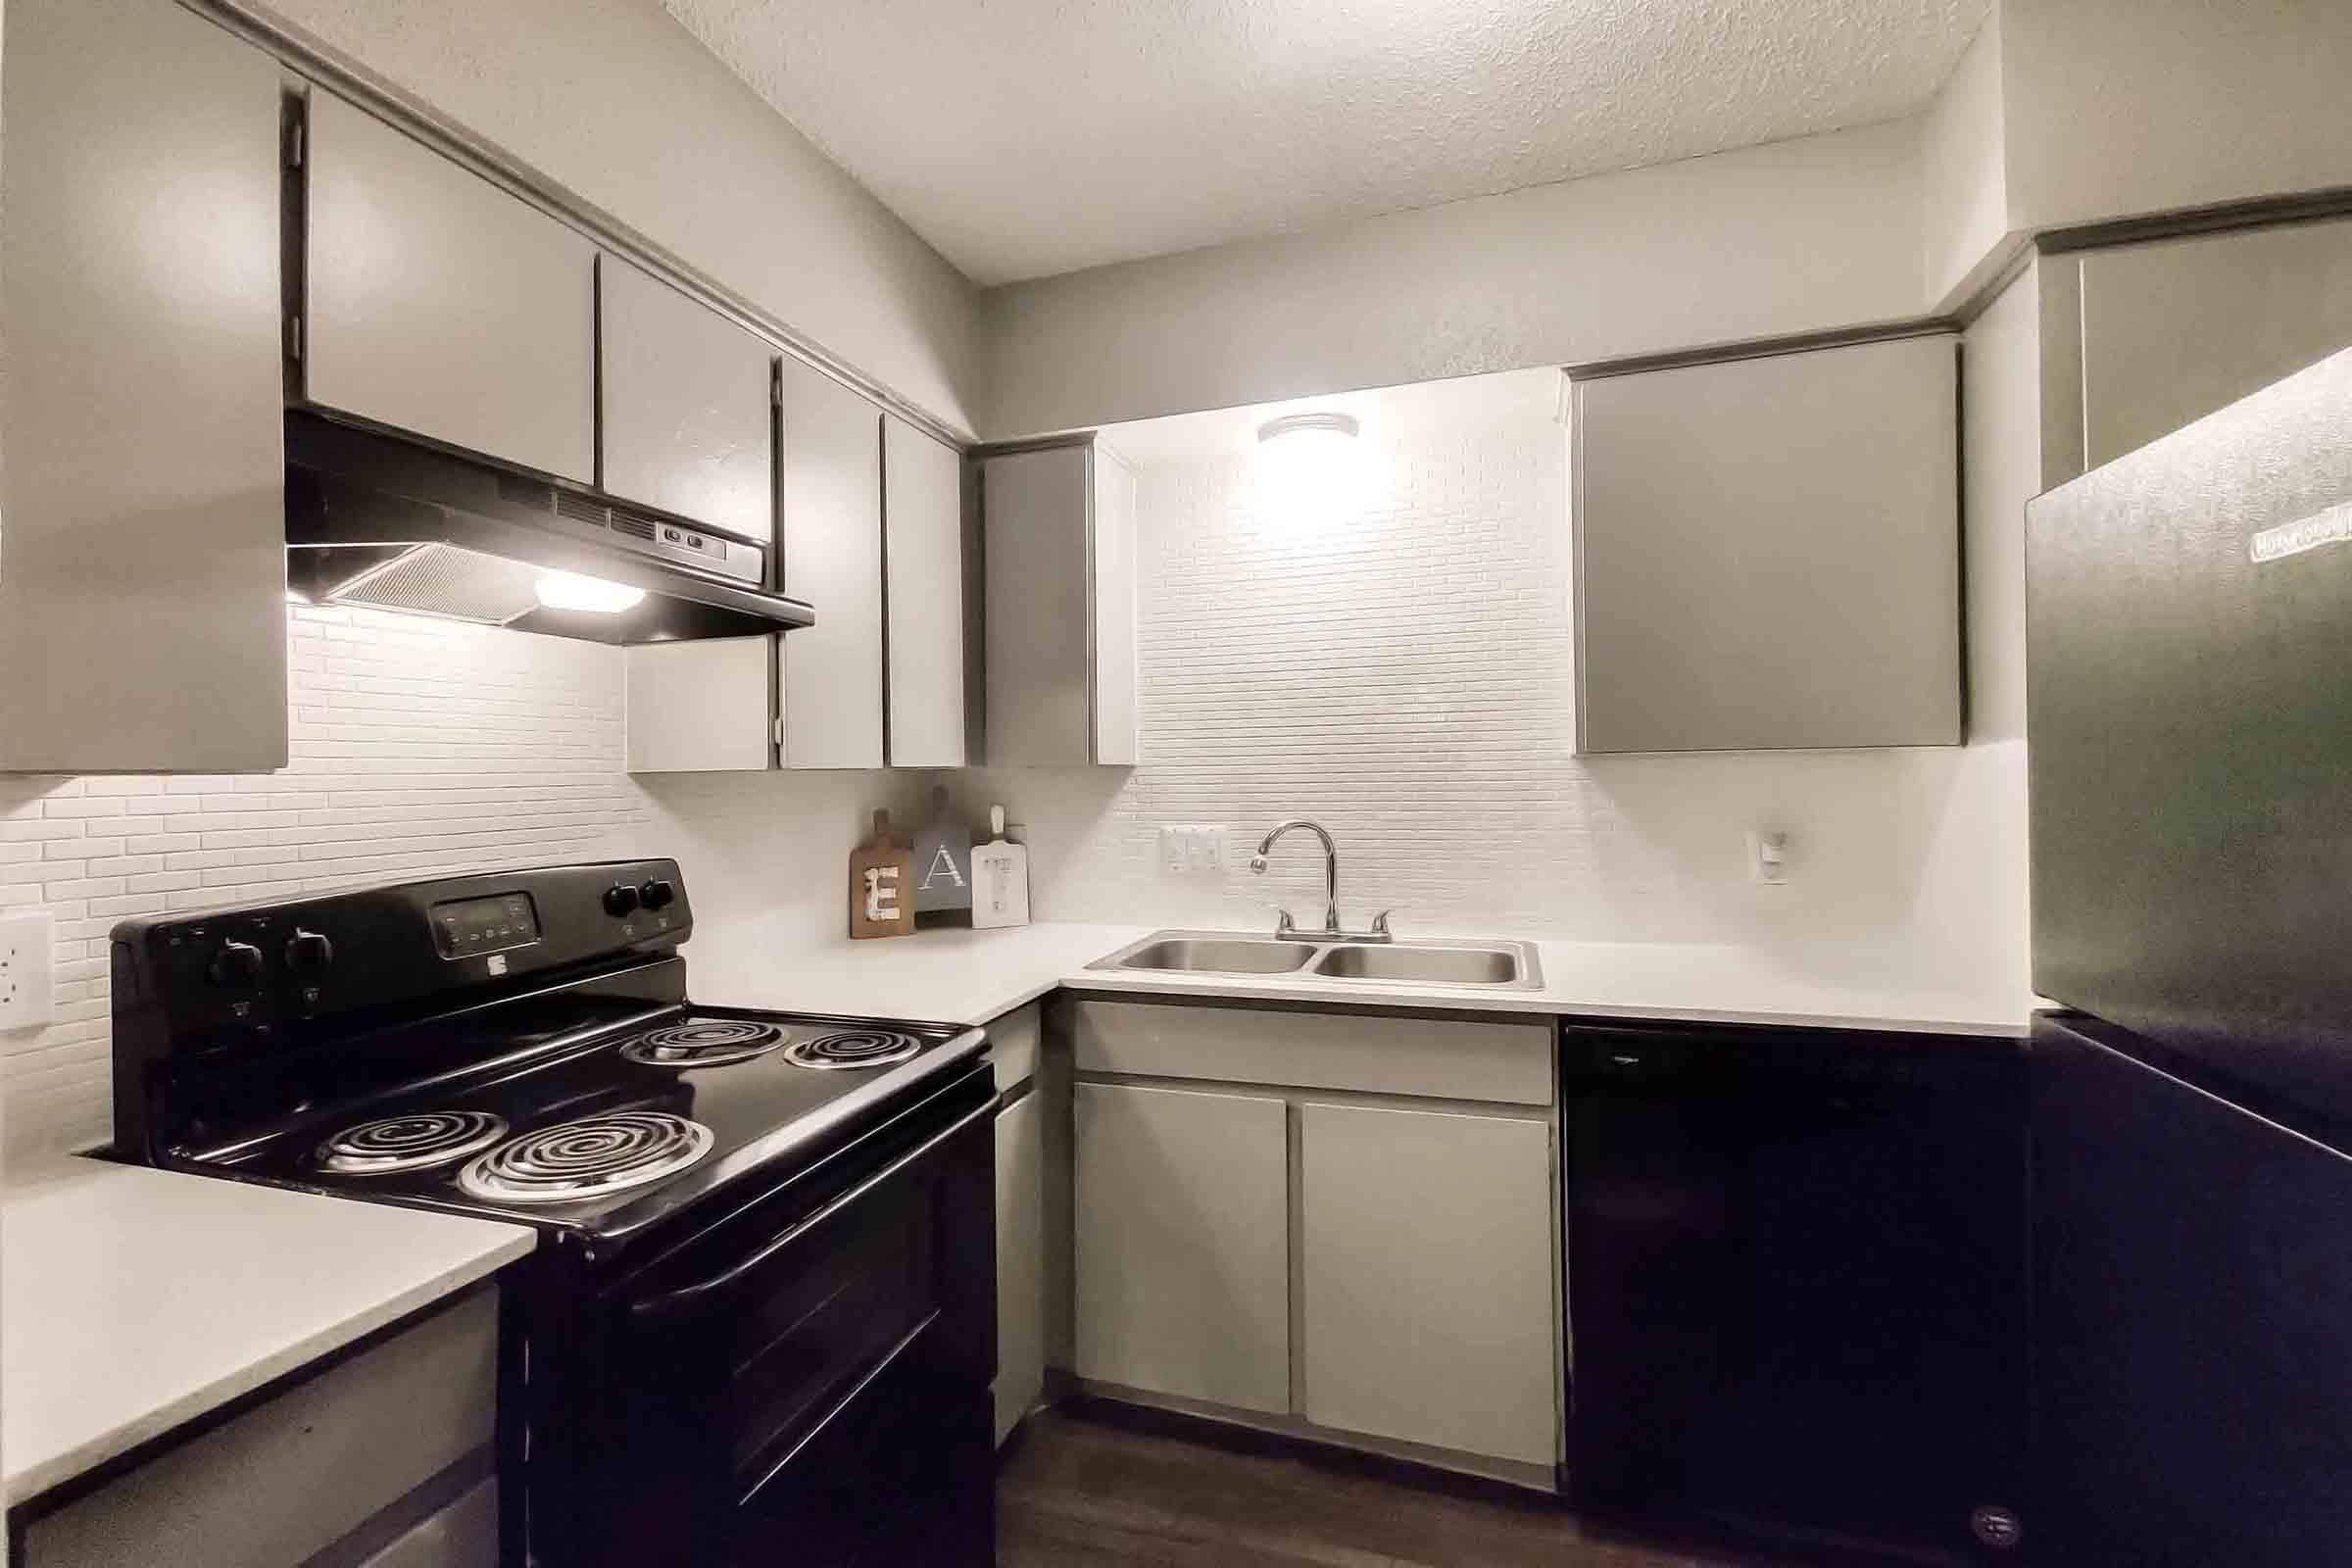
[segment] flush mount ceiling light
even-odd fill
[[[1360,427],[1355,417],[1335,412],[1311,412],[1275,417],[1259,426],[1255,485],[1258,515],[1273,526],[1299,531],[1319,531],[1359,513],[1367,495],[1367,464],[1357,440]]]

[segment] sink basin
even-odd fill
[[[1316,951],[1312,945],[1267,939],[1172,937],[1152,940],[1116,957],[1115,967],[1177,971],[1265,974],[1289,973],[1304,968]]]
[[[1520,956],[1512,949],[1469,946],[1447,947],[1339,945],[1325,950],[1313,968],[1317,975],[1342,979],[1364,979],[1458,985],[1508,985],[1520,980]]]
[[[1208,931],[1159,931],[1087,966],[1093,970],[1287,976],[1309,982],[1334,982],[1335,992],[1350,981],[1539,990],[1543,987],[1533,945],[1511,941],[1468,941],[1429,938],[1392,945],[1315,939],[1289,940]]]

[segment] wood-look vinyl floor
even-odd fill
[[[999,1568],[1058,1568],[1116,1563],[1161,1568],[1734,1568],[1765,1560],[1644,1541],[1577,1517],[1548,1500],[1383,1473],[1348,1460],[1257,1446],[1202,1442],[1121,1418],[1053,1409],[1032,1415],[999,1473]]]

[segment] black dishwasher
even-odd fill
[[[2026,1117],[2021,1041],[1775,1028],[1611,1026],[1563,1029],[1562,1068],[1571,1370],[1569,1482],[1581,1503],[1708,1515],[1786,1539],[1839,1540],[1939,1557],[2010,1561],[2027,1429]]]

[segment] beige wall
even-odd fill
[[[1923,294],[1917,121],[1906,121],[1402,213],[1313,231],[1114,266],[991,290],[985,300],[992,354],[983,432],[991,439],[1279,399],[1899,318],[1919,314]]]
[[[896,217],[808,143],[653,0],[227,0],[265,21],[326,46],[631,227],[914,405],[964,431],[973,426],[981,353],[974,288]]]
[[[1923,229],[1926,302],[1939,310],[1952,310],[1981,289],[2006,261],[2011,235],[2006,176],[2000,12],[1989,15],[1925,116],[1922,132]]]

